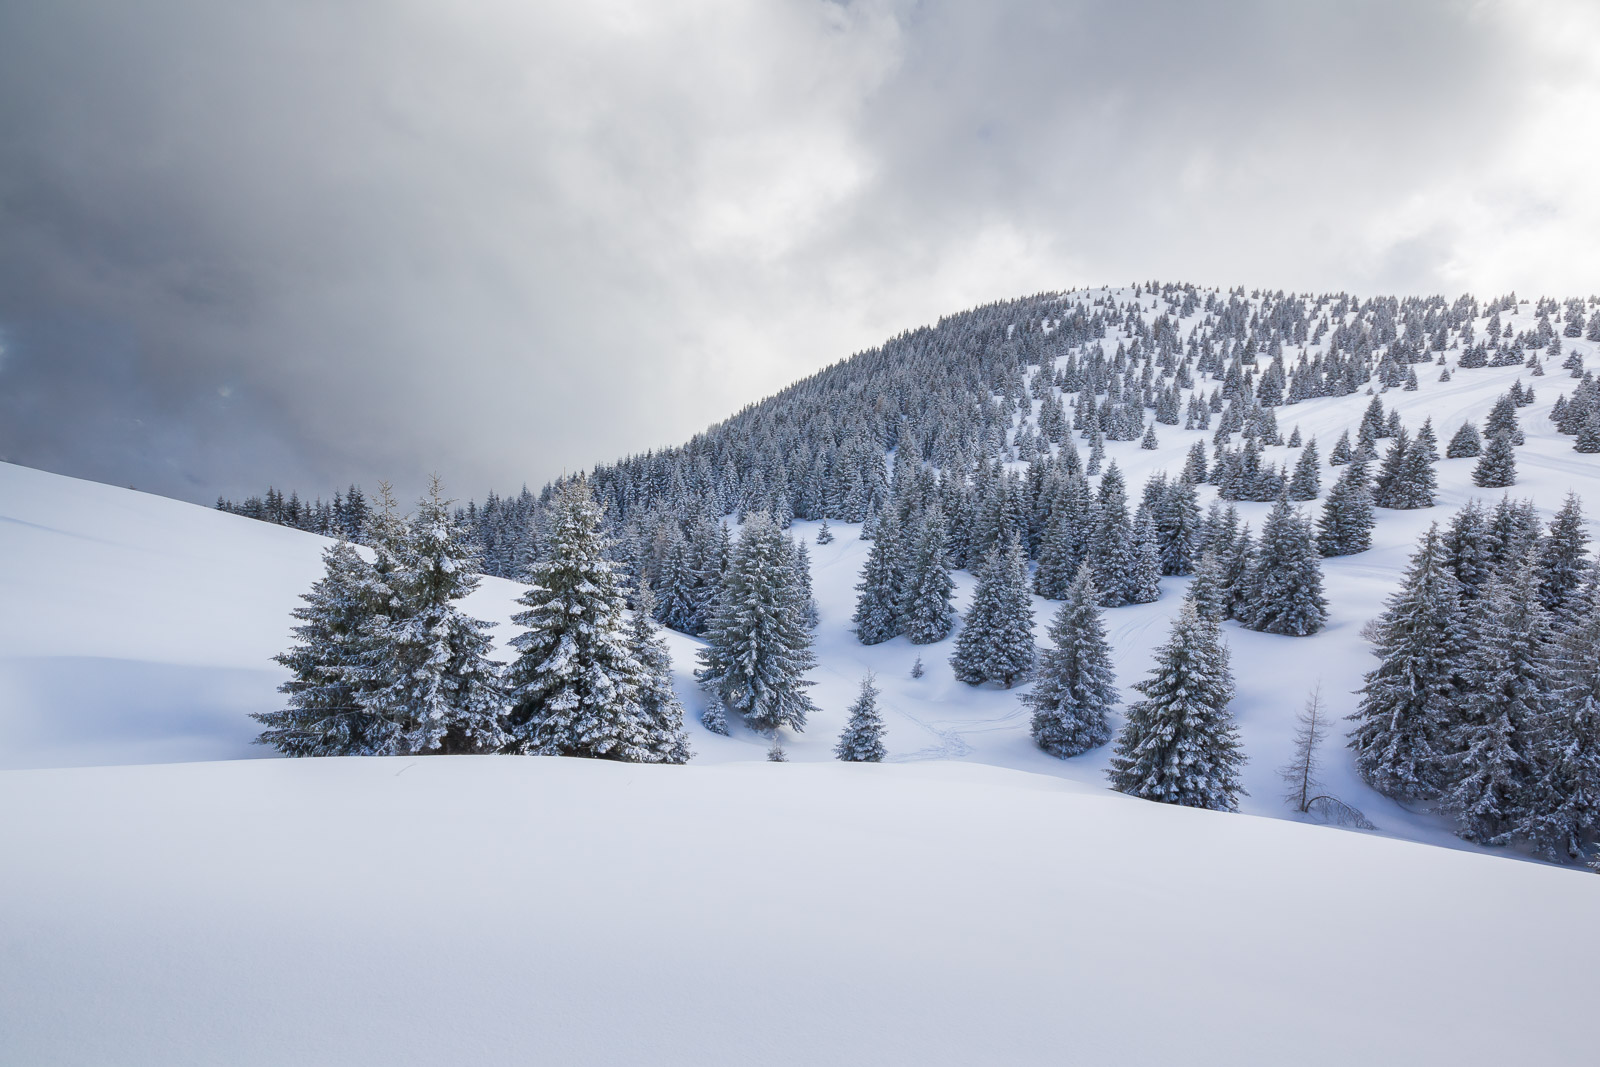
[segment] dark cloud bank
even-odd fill
[[[387,476],[410,492],[435,468],[460,495],[510,487],[685,437],[777,387],[899,330],[980,301],[1054,288],[1151,278],[1356,292],[1586,291],[1594,287],[1596,139],[1584,132],[1600,99],[1592,12],[1582,3],[596,3],[28,3],[0,1],[0,454],[13,461],[203,501],[276,483],[315,492]]]

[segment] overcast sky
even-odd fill
[[[1320,291],[1578,295],[1600,290],[1600,4],[1591,3],[1241,2],[832,3],[813,0],[497,0],[314,2],[0,0],[0,455],[15,462],[203,501],[275,484],[314,494],[387,476],[409,495],[432,469],[462,498],[677,442],[794,379],[900,331],[983,301],[1072,286],[1154,279]]]

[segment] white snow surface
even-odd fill
[[[1325,784],[1379,825],[1370,835],[1294,824],[1276,774],[1311,686],[1342,716],[1372,659],[1359,628],[1381,610],[1421,533],[1476,495],[1469,459],[1440,462],[1438,507],[1379,512],[1372,551],[1323,563],[1331,624],[1310,639],[1256,634],[1228,624],[1249,793],[1238,817],[1147,804],[1105,790],[1108,748],[1060,762],[1033,747],[1017,692],[957,683],[945,661],[954,643],[859,645],[849,625],[866,544],[844,523],[825,547],[807,522],[820,614],[812,723],[784,741],[790,764],[765,763],[768,740],[737,727],[724,739],[700,728],[693,639],[667,633],[696,756],[688,767],[631,767],[572,760],[484,757],[284,761],[255,744],[249,712],[274,708],[296,599],[321,573],[322,538],[158,497],[0,463],[0,855],[0,1062],[920,1062],[1593,1062],[1587,1009],[1600,982],[1600,879],[1464,846],[1436,816],[1406,810],[1362,785],[1337,734],[1324,745]],[[1600,539],[1600,456],[1580,455],[1549,423],[1550,404],[1574,383],[1551,360],[1539,379],[1518,367],[1456,371],[1450,384],[1419,363],[1420,390],[1384,394],[1413,432],[1431,414],[1441,451],[1464,418],[1479,422],[1514,379],[1536,387],[1512,496],[1532,498],[1546,518],[1576,490]],[[1128,699],[1182,599],[1186,579],[1163,578],[1160,601],[1106,613],[1120,689]],[[877,672],[890,765],[839,766],[831,750],[865,670]],[[1371,400],[1359,394],[1277,408],[1280,428],[1316,438],[1323,457]],[[1159,426],[1160,450],[1108,442],[1135,498],[1153,470],[1179,471],[1189,445],[1211,433]],[[466,607],[497,626],[495,653],[505,659],[517,584],[487,577]],[[1269,504],[1237,505],[1257,531]],[[1039,638],[1056,605],[1034,600]],[[1596,366],[1596,344],[1564,338]],[[972,577],[957,573],[962,608]],[[1511,325],[1534,325],[1526,304]]]

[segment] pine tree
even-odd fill
[[[828,525],[825,516],[822,520],[817,533],[816,540],[817,544],[822,545],[827,545],[832,543],[835,539],[834,535]]]
[[[1446,451],[1446,458],[1468,458],[1480,455],[1482,448],[1481,437],[1474,425],[1469,421],[1464,423],[1451,440]]]
[[[1543,721],[1549,710],[1549,627],[1530,568],[1524,567],[1498,575],[1478,613],[1467,660],[1466,694],[1460,720],[1449,735],[1451,786],[1446,805],[1456,818],[1460,837],[1484,843],[1505,843],[1524,815],[1526,795],[1533,783],[1532,727]]]
[[[901,599],[905,632],[912,644],[927,644],[941,641],[949,635],[954,617],[952,602],[954,584],[947,561],[945,522],[942,511],[935,504],[923,516],[912,548]]]
[[[729,559],[716,605],[705,635],[708,644],[700,651],[701,668],[696,672],[701,684],[716,691],[726,706],[740,713],[752,730],[771,732],[785,726],[802,731],[808,714],[816,709],[805,690],[812,684],[803,675],[815,664],[810,633],[797,612],[790,550],[785,536],[764,513],[749,514]]]
[[[1474,484],[1484,488],[1508,487],[1516,483],[1515,452],[1509,434],[1501,433],[1491,438],[1472,474]]]
[[[1019,546],[1014,542],[1004,550],[991,556],[981,570],[975,592],[950,662],[956,677],[970,686],[996,680],[1010,689],[1033,667],[1032,608],[1026,584],[1025,566]]]
[[[899,530],[893,514],[889,512],[880,518],[861,579],[855,588],[859,594],[853,620],[858,639],[865,645],[879,644],[897,635],[900,630],[900,597],[904,581]]]
[[[1281,498],[1264,523],[1249,584],[1249,595],[1243,620],[1250,628],[1264,632],[1303,636],[1315,633],[1323,627],[1327,617],[1327,603],[1322,590],[1320,563],[1309,521]]]
[[[1173,625],[1169,641],[1155,650],[1155,664],[1147,678],[1134,686],[1145,698],[1129,706],[1126,723],[1118,739],[1108,776],[1115,790],[1166,803],[1228,811],[1237,810],[1237,798],[1244,793],[1237,771],[1244,761],[1236,728],[1227,707],[1235,691],[1227,649],[1216,626],[1199,618],[1191,605],[1185,605]]]
[[[881,762],[887,754],[882,739],[884,725],[876,703],[880,692],[875,686],[873,676],[869,673],[862,681],[859,696],[849,709],[849,719],[834,749],[837,759],[852,762]]]
[[[1364,461],[1349,464],[1330,490],[1318,522],[1317,546],[1320,553],[1326,557],[1349,555],[1365,551],[1371,547],[1371,532],[1375,524],[1371,494],[1368,488],[1368,470]]]
[[[302,598],[306,604],[294,609],[296,645],[273,658],[294,676],[278,688],[288,696],[288,709],[253,714],[265,727],[257,742],[271,745],[287,756],[338,756],[382,751],[389,724],[366,709],[358,698],[366,682],[363,666],[378,640],[378,629],[392,595],[383,575],[347,541],[340,541],[323,551],[324,574]]]
[[[637,686],[647,749],[645,761],[679,764],[687,762],[692,755],[683,726],[684,709],[673,688],[670,651],[654,625],[654,597],[648,585],[642,584],[638,593],[629,634],[629,648],[640,670]]]
[[[526,630],[510,642],[519,652],[507,675],[512,703],[508,719],[508,752],[589,757],[638,762],[652,756],[638,690],[642,671],[630,648],[624,614],[624,597],[613,564],[606,556],[611,543],[601,532],[601,511],[586,480],[580,477],[561,485],[550,506],[547,557],[531,572],[532,583],[517,601],[526,609],[512,618]]]
[[[1021,702],[1034,710],[1031,723],[1032,736],[1041,749],[1058,758],[1068,758],[1105,744],[1112,736],[1107,714],[1118,699],[1098,596],[1091,577],[1085,572],[1074,581],[1048,632],[1052,645],[1044,651],[1033,690],[1020,696]]]
[[[1167,486],[1160,496],[1154,515],[1160,562],[1160,573],[1164,575],[1184,575],[1192,573],[1200,552],[1202,525],[1195,489],[1192,484],[1182,481]]]
[[[1414,800],[1436,798],[1444,787],[1450,731],[1464,683],[1463,666],[1468,634],[1460,601],[1460,584],[1447,564],[1443,541],[1434,525],[1413,556],[1401,588],[1391,596],[1377,624],[1376,651],[1381,663],[1366,675],[1359,710],[1351,717],[1357,724],[1349,739],[1359,771],[1370,786],[1391,797]]]

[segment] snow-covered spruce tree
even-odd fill
[[[1290,505],[1286,497],[1276,504],[1263,526],[1249,584],[1249,596],[1242,621],[1249,627],[1258,631],[1298,636],[1313,634],[1322,628],[1327,619],[1327,603],[1323,593],[1319,556],[1314,541],[1309,520]]]
[[[1587,549],[1588,540],[1579,497],[1574,493],[1569,493],[1562,507],[1551,521],[1546,535],[1539,540],[1534,553],[1534,564],[1541,603],[1560,622],[1571,599],[1578,593],[1590,571]]]
[[[1019,545],[1013,543],[991,556],[980,572],[975,592],[950,662],[956,677],[970,686],[996,680],[1009,689],[1022,679],[1034,664],[1031,603],[1027,587],[1025,565]]]
[[[853,617],[856,635],[862,644],[871,645],[889,640],[901,631],[900,599],[904,582],[904,570],[899,526],[892,510],[882,515],[876,525],[875,534],[860,581],[855,587],[859,595]]]
[[[1366,463],[1360,460],[1351,463],[1336,481],[1327,496],[1318,523],[1317,548],[1324,557],[1350,555],[1365,551],[1371,547],[1371,532],[1375,524],[1371,494],[1368,488],[1368,471]]]
[[[1515,833],[1553,859],[1575,859],[1600,830],[1600,572],[1591,572],[1583,593],[1573,599],[1571,622],[1555,646],[1553,687],[1545,713],[1533,726],[1534,768]]]
[[[827,545],[832,543],[836,539],[828,525],[825,516],[822,520],[817,533],[816,540],[817,544],[822,545]]]
[[[1048,487],[1052,492],[1046,512],[1034,581],[1034,590],[1038,595],[1051,599],[1062,599],[1085,558],[1093,508],[1087,482],[1081,475],[1069,475],[1064,481]]]
[[[1214,550],[1207,549],[1202,555],[1186,594],[1185,599],[1202,619],[1219,625],[1227,616],[1228,592],[1223,583],[1222,562]]]
[[[1044,650],[1032,691],[1021,694],[1020,701],[1032,709],[1031,733],[1039,747],[1057,758],[1068,758],[1105,744],[1112,736],[1107,714],[1118,699],[1098,596],[1091,576],[1083,571],[1072,584],[1048,631],[1051,646]]]
[[[723,736],[730,734],[726,714],[726,709],[720,698],[713,693],[710,697],[701,715],[701,723],[709,732]]]
[[[391,612],[381,627],[382,644],[367,661],[367,677],[372,683],[358,698],[366,710],[392,726],[383,754],[496,752],[505,741],[503,726],[504,701],[499,665],[487,656],[491,643],[486,631],[494,624],[468,617],[457,604],[479,585],[476,560],[436,476],[396,547],[387,537],[385,552],[393,555],[399,565],[385,578],[394,595]]]
[[[1464,423],[1451,440],[1445,452],[1447,458],[1469,458],[1478,456],[1482,450],[1481,437],[1473,423],[1469,421]]]
[[[517,602],[526,608],[512,619],[526,629],[510,642],[519,652],[508,673],[511,702],[506,752],[577,756],[637,762],[651,758],[652,751],[638,697],[641,669],[630,648],[624,614],[624,595],[606,551],[610,544],[601,531],[601,511],[583,477],[561,484],[550,506],[547,557],[531,570],[532,584]]]
[[[1141,505],[1136,515],[1133,531],[1133,553],[1125,591],[1127,602],[1137,604],[1154,602],[1160,598],[1160,586],[1161,564],[1156,530],[1149,510]]]
[[[1538,601],[1536,580],[1527,566],[1498,574],[1476,617],[1468,653],[1463,707],[1449,737],[1451,788],[1445,804],[1457,821],[1457,833],[1468,840],[1496,844],[1508,841],[1525,814],[1523,804],[1534,781],[1533,728],[1547,716],[1552,672],[1548,615]]]
[[[954,617],[952,602],[954,584],[947,561],[946,521],[940,508],[936,504],[923,514],[912,545],[901,598],[904,631],[912,644],[927,644],[941,641],[950,634]]]
[[[1114,460],[1102,475],[1093,515],[1092,528],[1085,564],[1091,571],[1105,607],[1118,607],[1129,602],[1128,592],[1134,563],[1133,533],[1127,509],[1125,484]]]
[[[1162,493],[1153,514],[1155,521],[1161,575],[1184,575],[1192,573],[1201,551],[1202,523],[1194,484],[1180,481],[1167,486]]]
[[[695,672],[702,685],[715,691],[727,707],[739,713],[752,729],[769,733],[784,726],[803,731],[808,714],[816,709],[805,690],[812,684],[803,676],[815,663],[809,630],[797,613],[787,538],[764,512],[748,515],[730,556],[720,592],[705,634],[707,644],[700,652],[701,668]]]
[[[1439,796],[1447,781],[1446,757],[1463,687],[1468,634],[1460,599],[1461,587],[1447,562],[1444,543],[1436,525],[1430,528],[1412,559],[1400,589],[1390,597],[1377,623],[1376,653],[1381,663],[1366,675],[1358,711],[1349,717],[1357,723],[1348,740],[1360,772],[1369,785],[1386,795],[1405,800],[1425,800]]]
[[[839,760],[851,762],[881,762],[887,754],[882,738],[884,725],[876,703],[880,692],[875,685],[873,676],[870,672],[863,678],[858,698],[849,709],[849,719],[833,751]]]
[[[684,709],[673,688],[671,655],[654,622],[654,597],[647,583],[640,586],[629,632],[629,648],[639,668],[638,697],[648,753],[645,761],[679,764],[687,762],[692,755],[684,729]]]
[[[1319,458],[1315,438],[1305,445],[1296,465],[1287,489],[1290,500],[1309,501],[1314,499],[1320,494],[1320,481]]]
[[[1508,487],[1516,483],[1515,452],[1510,434],[1500,433],[1492,437],[1472,473],[1472,479],[1475,485],[1486,488]]]
[[[1126,723],[1118,738],[1108,775],[1113,788],[1128,794],[1167,803],[1226,811],[1237,810],[1237,798],[1245,793],[1237,774],[1244,760],[1235,724],[1228,707],[1234,692],[1228,650],[1216,625],[1199,618],[1192,605],[1185,604],[1174,622],[1168,642],[1155,650],[1155,663],[1148,677],[1134,686],[1145,698],[1129,706]]]
[[[288,697],[286,709],[252,714],[265,728],[256,742],[271,745],[287,756],[329,756],[361,754],[373,751],[376,740],[388,734],[388,724],[367,711],[357,699],[366,683],[363,665],[376,643],[380,618],[393,594],[382,575],[349,542],[341,540],[323,551],[324,574],[301,599],[306,602],[291,613],[301,623],[293,629],[298,643],[273,659],[294,675],[278,689]]]

